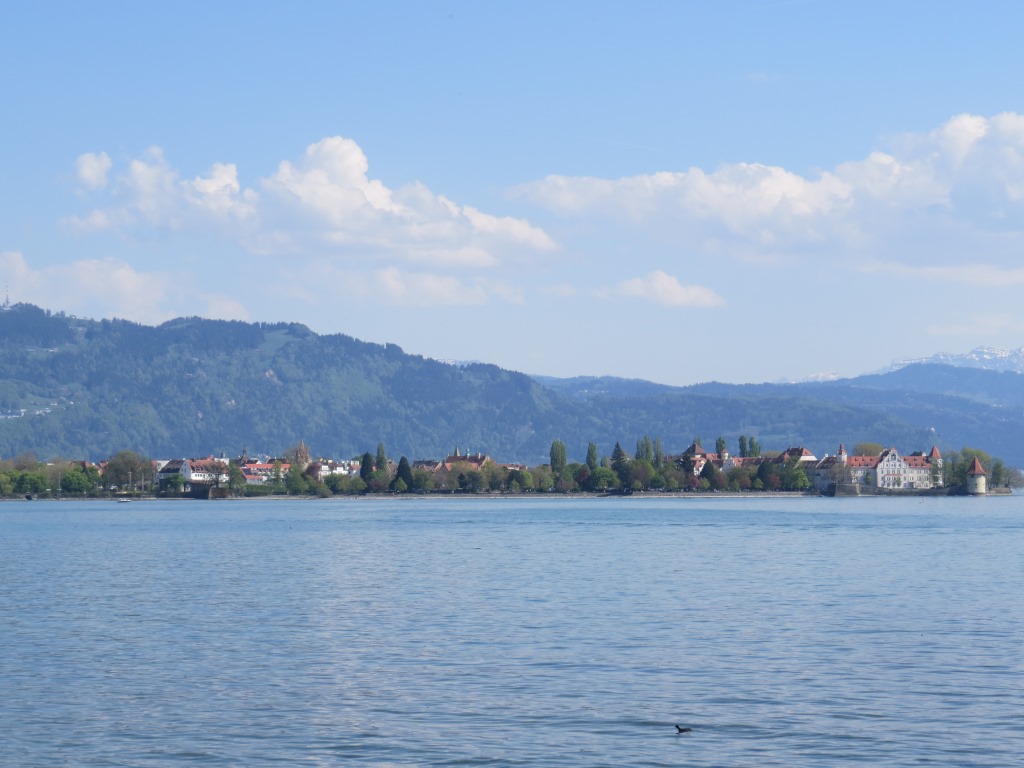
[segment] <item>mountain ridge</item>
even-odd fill
[[[100,459],[125,448],[164,458],[246,450],[279,453],[303,439],[317,454],[341,457],[355,456],[383,442],[391,455],[439,459],[455,447],[487,453],[502,462],[544,463],[553,439],[563,440],[572,459],[582,459],[591,441],[607,456],[618,441],[628,450],[644,434],[662,439],[666,453],[682,451],[697,435],[709,442],[722,435],[732,448],[739,435],[755,435],[766,450],[804,445],[818,455],[835,450],[839,443],[880,442],[908,451],[970,446],[983,449],[1017,466],[1024,465],[1024,452],[1017,437],[1024,428],[1024,381],[1019,374],[916,363],[892,372],[836,381],[789,384],[725,384],[713,382],[682,387],[614,377],[535,378],[485,363],[452,364],[404,352],[398,345],[368,343],[342,334],[320,335],[298,323],[265,323],[179,318],[152,327],[121,320],[91,320],[52,313],[27,304],[0,313],[0,457],[31,450],[40,455]]]

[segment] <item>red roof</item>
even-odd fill
[[[971,476],[978,476],[987,475],[987,473],[981,464],[978,458],[975,457],[969,470],[967,474]]]

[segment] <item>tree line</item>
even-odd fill
[[[598,493],[650,491],[796,491],[808,491],[812,484],[802,464],[794,457],[782,462],[764,461],[752,466],[737,466],[724,471],[707,460],[696,473],[692,455],[669,460],[660,439],[643,435],[630,455],[618,441],[609,456],[600,456],[596,443],[589,443],[583,462],[569,462],[564,442],[557,439],[550,444],[549,463],[528,468],[504,466],[489,460],[480,466],[465,459],[434,470],[414,466],[405,455],[393,465],[383,443],[357,457],[360,467],[357,474],[333,474],[321,479],[298,445],[276,461],[265,484],[249,485],[237,460],[228,462],[224,475],[205,485],[197,484],[202,492],[243,496],[278,495],[354,495],[394,493]],[[65,497],[91,497],[152,494],[178,496],[183,494],[184,478],[179,475],[158,485],[150,458],[128,449],[111,456],[102,471],[89,463],[56,459],[42,463],[31,452],[0,462],[0,496]],[[942,479],[947,488],[964,484],[975,456],[989,474],[989,486],[1024,487],[1024,474],[984,451],[967,447],[943,454]],[[763,456],[757,439],[742,435],[737,442],[741,458]],[[883,450],[881,444],[861,443],[854,446],[854,455],[876,455]],[[726,450],[726,441],[719,436],[714,451],[721,456]],[[768,451],[764,458],[777,457],[780,452]]]

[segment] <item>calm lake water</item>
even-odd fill
[[[0,761],[4,766],[335,765],[382,766],[1020,766],[1024,749],[1024,500],[1014,499],[457,499],[0,504]],[[677,736],[676,722],[694,730]]]

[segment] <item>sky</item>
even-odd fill
[[[1024,127],[1024,3],[723,0],[716,2],[584,2],[22,3],[0,0],[0,286],[11,299],[71,314],[155,324],[180,316],[303,323],[319,333],[341,333],[439,359],[483,361],[526,373],[554,376],[611,375],[675,384],[796,380],[871,372],[903,359],[988,347],[1024,346]]]

